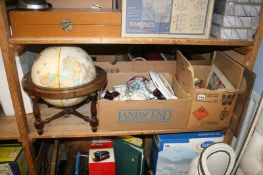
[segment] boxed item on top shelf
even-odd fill
[[[254,39],[254,35],[256,31],[256,29],[248,28],[229,28],[223,27],[216,25],[213,24],[211,28],[211,35],[219,39],[234,40],[248,40],[252,41]]]
[[[22,11],[14,10],[9,12],[10,23],[13,37],[119,37],[121,33],[121,13],[119,10],[109,9],[85,9],[53,9],[46,11]]]
[[[259,19],[259,17],[248,17],[230,16],[226,16],[219,14],[214,13],[213,16],[213,24],[219,25],[223,27],[240,28],[238,27],[247,28],[252,28],[256,29],[258,25]]]
[[[196,1],[184,0],[165,0],[161,1],[141,0],[123,0],[122,5],[122,37],[158,37],[181,38],[209,38],[211,23],[212,16],[214,4],[214,0],[200,0]]]
[[[231,2],[224,0],[216,0],[215,3],[214,13],[215,13],[228,16],[233,16],[254,17],[259,16],[260,11],[261,7],[261,4],[255,3],[247,3]]]
[[[155,135],[152,150],[151,164],[153,169],[154,174],[159,175],[178,175],[187,174],[191,161],[201,153],[201,151],[210,145],[218,142],[222,142],[224,138],[223,132],[219,131],[214,131],[212,132],[203,132],[189,133],[167,134]]]
[[[195,88],[194,83],[194,78],[197,77],[204,80],[208,78],[209,73],[212,67],[205,65],[191,65],[179,51],[177,57],[177,61],[147,61],[147,64],[143,61],[123,62],[117,62],[114,66],[108,62],[97,62],[96,65],[108,70],[108,84],[106,89],[111,90],[114,85],[119,85],[124,83],[130,78],[137,75],[142,75],[149,78],[148,71],[153,70],[162,74],[168,81],[175,93],[178,99],[166,100],[147,100],[125,101],[120,101],[99,99],[97,108],[99,121],[99,130],[106,131],[132,131],[137,130],[141,131],[154,130],[175,129],[179,130],[198,129],[210,130],[220,129],[224,129],[228,127],[232,115],[244,68],[227,56],[220,52],[215,52],[213,57],[214,59],[213,64],[217,66],[233,86],[233,89],[224,89],[212,90],[204,88]]]
[[[257,26],[258,26],[259,16],[262,1],[248,0],[217,0],[215,3],[214,13],[213,16],[211,30],[211,35],[212,35],[219,39],[242,40],[253,40],[253,36],[255,33]]]
[[[95,142],[89,145],[89,161],[88,165],[89,173],[91,175],[115,175],[116,170],[115,169],[115,159],[113,147],[113,143],[110,141],[102,141],[98,142]]]

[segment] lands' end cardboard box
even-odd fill
[[[160,72],[174,72],[172,73],[162,73],[162,74],[170,84],[179,99],[173,100],[160,100],[122,101],[98,100],[98,106],[97,104],[99,123],[99,130],[108,131],[131,131],[135,130],[140,131],[146,130],[179,129],[185,129],[188,123],[190,107],[191,107],[191,99],[178,83],[175,78],[174,73],[176,74],[176,70],[175,61],[167,62],[166,66],[160,65],[160,62],[150,62],[146,64],[140,61],[136,62],[124,63],[119,67],[116,65],[111,65],[108,63],[96,63],[100,66],[108,71],[108,84],[106,89],[111,90],[114,85],[124,84],[132,77],[138,75],[144,76],[150,79],[148,71],[153,70]],[[120,72],[118,73],[111,73],[114,68],[114,72]]]
[[[180,81],[184,81],[184,76],[191,76],[192,81],[196,77],[201,80],[207,80],[209,75],[214,65],[219,69],[226,79],[230,82],[234,89],[222,89],[212,90],[204,88],[195,88],[194,82],[187,82],[182,84],[184,89],[188,91],[193,98],[188,125],[188,129],[195,129],[199,128],[208,129],[224,129],[228,127],[232,116],[236,101],[237,96],[239,93],[239,89],[241,82],[243,74],[244,68],[239,64],[234,61],[229,57],[221,52],[214,52],[214,54],[212,66],[195,66],[194,69],[191,65],[180,52],[177,52],[177,59],[178,69],[180,66],[180,73],[177,75],[181,75],[176,78]]]

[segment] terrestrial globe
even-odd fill
[[[95,79],[96,75],[96,70],[93,62],[89,55],[82,49],[78,47],[66,47],[49,47],[43,50],[36,59],[33,64],[31,72],[31,76],[33,83],[39,86],[47,88],[69,88],[79,86],[87,83]],[[55,106],[60,107],[67,107],[77,105],[83,101],[88,97],[78,97],[80,98],[64,99],[43,99],[47,102]]]

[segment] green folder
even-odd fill
[[[143,149],[135,146],[120,139],[116,139],[113,141],[115,158],[116,168],[116,175],[144,175],[144,165],[145,161],[144,160]]]

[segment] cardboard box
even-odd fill
[[[219,39],[234,40],[248,40],[253,41],[254,39],[254,35],[256,31],[255,29],[249,28],[229,28],[223,27],[216,25],[213,24],[211,28],[211,35]]]
[[[232,116],[241,81],[243,74],[244,68],[222,52],[214,52],[214,56],[212,65],[217,66],[220,71],[233,87],[233,89],[222,89],[212,90],[204,88],[195,88],[193,81],[182,84],[183,89],[190,93],[193,98],[188,126],[188,129],[195,129],[199,128],[208,129],[224,129],[228,127]],[[180,52],[177,52],[177,68],[180,68],[180,73],[178,78],[179,82],[183,80],[185,76],[190,76],[192,81],[196,77],[201,80],[207,80],[209,74],[213,66],[197,66],[196,65],[194,69],[192,66]]]
[[[187,174],[191,161],[200,154],[202,150],[209,146],[211,144],[218,142],[222,142],[224,137],[223,133],[219,131],[209,132],[185,133],[175,134],[154,135],[154,141],[152,149],[151,166],[155,175],[178,175]]]
[[[209,38],[212,16],[214,4],[214,0],[200,0],[196,1],[184,0],[167,0],[159,1],[137,0],[122,0],[122,36],[125,37],[170,37],[179,38]]]
[[[92,175],[115,175],[115,160],[114,156],[113,143],[110,141],[106,142],[92,143],[89,147],[89,165],[88,163],[89,169],[89,174]]]
[[[235,88],[235,90],[221,90],[195,89],[194,84],[194,77],[201,79],[206,80],[211,69],[211,65],[191,65],[179,51],[177,57],[177,61],[146,61],[118,62],[114,65],[107,62],[97,62],[96,65],[102,67],[108,72],[108,82],[107,89],[111,89],[113,85],[124,84],[131,76],[138,75],[148,76],[148,71],[153,70],[160,72],[164,72],[165,76],[172,85],[175,92],[180,98],[176,100],[166,100],[162,101],[158,100],[138,101],[118,101],[98,100],[98,107],[99,129],[105,131],[123,131],[146,130],[178,129],[191,130],[218,130],[225,129],[229,126],[239,89],[244,68],[225,54],[220,52],[213,52],[213,64],[216,64]],[[230,105],[224,105],[225,99],[232,97]],[[137,116],[134,120],[123,118],[130,115]],[[158,114],[158,120],[150,117],[152,114]],[[143,119],[143,113],[147,115]],[[199,57],[195,54],[195,58]]]
[[[245,28],[256,29],[258,25],[259,17],[247,17],[231,16],[227,16],[219,14],[214,13],[213,16],[212,23],[218,25],[222,27],[235,28]]]
[[[24,154],[22,147],[18,144],[1,144],[0,147],[0,174],[4,174],[17,175],[28,175],[28,170]]]
[[[99,129],[106,131],[125,131],[140,130],[173,129],[183,129],[187,127],[188,120],[191,103],[191,98],[185,93],[176,80],[173,74],[167,73],[161,74],[166,78],[171,85],[176,94],[179,99],[175,100],[152,100],[124,101],[98,100],[98,106],[97,104],[99,123]],[[149,78],[148,71],[147,73],[133,72],[127,73],[108,73],[108,84],[106,89],[110,90],[115,85],[125,84],[125,82],[134,76],[139,75]]]

